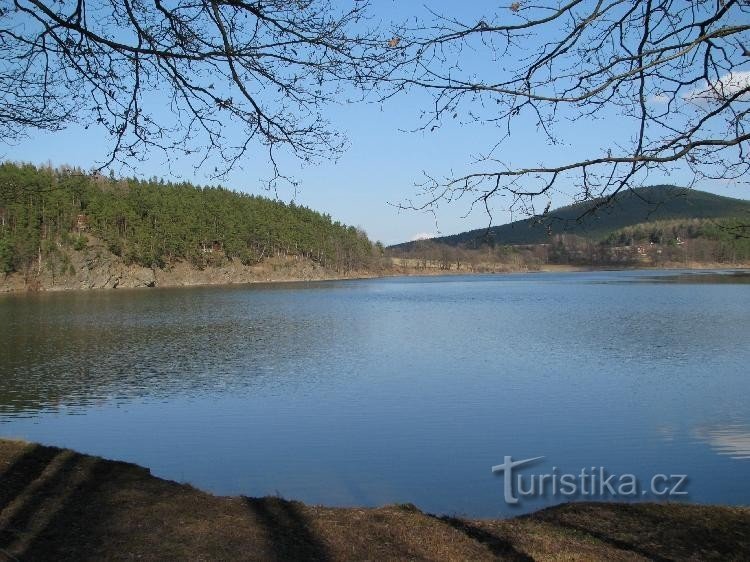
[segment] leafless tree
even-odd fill
[[[368,90],[400,54],[387,46],[389,37],[379,38],[367,19],[368,2],[353,2],[347,9],[330,0],[0,0],[0,137],[12,141],[34,129],[58,130],[74,123],[102,126],[113,140],[108,159],[102,168],[116,162],[127,163],[159,150],[169,159],[188,154],[200,165],[210,162],[218,176],[234,167],[253,147],[263,146],[278,178],[282,173],[277,164],[277,150],[284,147],[303,161],[337,155],[346,143],[321,114],[322,107],[338,97]]]
[[[491,211],[493,196],[509,194],[512,208],[535,214],[533,201],[562,187],[576,187],[576,200],[596,200],[602,206],[619,192],[680,169],[695,180],[707,178],[732,182],[748,178],[750,138],[748,112],[750,108],[750,2],[743,0],[566,0],[547,2],[520,0],[500,9],[494,16],[468,22],[433,12],[431,23],[405,33],[400,47],[410,53],[410,75],[401,75],[395,91],[425,89],[433,93],[434,103],[424,114],[419,128],[430,131],[455,118],[464,126],[497,126],[497,143],[475,158],[466,172],[440,178],[428,175],[416,200],[406,200],[403,207],[424,209],[465,197]],[[626,128],[628,133],[609,138],[598,151],[580,159],[552,157],[555,145],[576,143],[559,131],[587,121],[612,135]],[[527,161],[523,163],[503,161],[504,148],[513,141],[514,127],[531,121],[543,138],[538,146],[525,147]]]

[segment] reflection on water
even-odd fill
[[[708,443],[718,454],[727,455],[734,459],[750,460],[750,427],[744,426],[733,426],[715,427],[701,427],[697,428],[693,431],[693,435],[697,440]]]
[[[156,474],[223,494],[280,495],[316,503],[357,506],[410,501],[431,512],[492,516],[519,513],[502,504],[502,482],[489,471],[507,455],[526,459],[542,455],[561,471],[576,472],[585,466],[605,466],[612,472],[641,474],[677,472],[691,475],[690,500],[718,503],[750,503],[748,450],[750,335],[750,287],[745,276],[723,274],[680,275],[630,272],[417,278],[173,290],[102,291],[0,297],[0,434],[60,445],[148,466]],[[555,500],[546,498],[525,502],[520,511],[539,508]]]
[[[745,270],[707,271],[699,271],[678,272],[674,274],[666,274],[644,277],[644,281],[649,282],[677,283],[690,284],[750,284],[750,272]]]
[[[147,295],[136,291],[33,296],[24,298],[11,297],[0,303],[7,322],[0,329],[0,337],[11,342],[3,369],[3,382],[0,388],[0,413],[46,410],[62,405],[76,409],[112,399],[125,400],[141,396],[156,397],[182,395],[199,395],[219,390],[229,392],[257,384],[274,384],[280,381],[263,381],[270,373],[287,372],[295,357],[304,353],[307,360],[315,361],[319,354],[334,347],[331,337],[335,336],[324,317],[316,319],[314,330],[306,328],[304,319],[289,311],[285,313],[268,309],[233,310],[231,295],[225,300],[220,291],[209,294],[186,290],[157,292]]]

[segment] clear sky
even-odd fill
[[[436,176],[465,171],[471,156],[495,144],[498,132],[490,127],[449,125],[434,132],[399,132],[417,127],[419,111],[429,106],[430,101],[426,94],[413,92],[392,99],[384,104],[367,103],[331,105],[326,113],[336,129],[346,132],[350,143],[349,150],[336,162],[326,162],[301,169],[294,163],[287,168],[301,183],[296,195],[289,189],[280,189],[278,196],[330,214],[342,222],[364,228],[371,238],[389,244],[411,239],[420,234],[448,234],[487,226],[488,218],[479,208],[466,217],[467,205],[463,202],[440,206],[435,215],[411,211],[400,211],[392,205],[413,195],[424,171]],[[60,133],[32,132],[28,138],[9,146],[0,144],[0,158],[37,163],[68,164],[90,169],[104,159],[108,143],[99,131],[72,127]],[[566,132],[567,144],[558,148],[559,154],[572,158],[583,158],[592,150],[598,151],[623,129],[618,115],[611,115],[606,123],[582,123]],[[268,173],[263,150],[258,150],[243,161],[241,170],[234,171],[222,184],[240,191],[263,194],[262,180]],[[532,155],[542,156],[549,149],[538,135],[534,123],[515,129],[503,152],[504,160],[520,162]],[[136,165],[136,175],[143,177],[159,176],[168,179],[184,179],[200,184],[213,183],[205,172],[196,173],[188,162],[168,169],[158,157]],[[457,2],[441,0],[429,3],[430,9],[468,21],[479,21],[496,11],[497,2]],[[373,10],[378,20],[402,20],[411,15],[429,16],[425,6],[416,2],[373,0]],[[696,187],[720,194],[748,198],[747,187],[706,182]],[[499,198],[496,203],[493,222],[498,225],[511,219]],[[651,177],[649,183],[684,183],[686,177],[679,174],[668,177]],[[572,190],[555,192],[552,197],[553,206],[569,203]]]

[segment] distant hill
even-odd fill
[[[487,229],[479,229],[448,236],[433,238],[433,242],[454,246],[477,247],[490,243],[506,245],[526,245],[546,243],[551,235],[562,234],[573,234],[589,238],[600,239],[619,229],[645,222],[682,219],[708,219],[750,216],[750,201],[720,196],[701,191],[669,185],[660,185],[640,188],[622,193],[590,215],[585,214],[602,200],[594,200],[562,207],[551,211],[545,216],[538,216]],[[417,242],[406,242],[389,247],[393,249],[408,250]]]

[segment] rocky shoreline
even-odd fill
[[[14,293],[102,289],[164,287],[180,287],[278,282],[295,282],[420,275],[424,276],[490,273],[519,273],[535,271],[563,272],[604,270],[613,268],[557,265],[543,265],[533,268],[503,264],[482,264],[481,268],[445,269],[437,267],[417,267],[397,259],[382,262],[379,269],[343,272],[328,269],[311,260],[294,256],[279,256],[268,258],[256,265],[244,265],[236,260],[222,259],[215,265],[199,268],[188,262],[176,261],[161,267],[146,267],[136,264],[127,264],[118,256],[110,252],[96,239],[89,237],[89,244],[84,250],[61,247],[53,259],[41,260],[24,271],[0,275],[0,293]],[[664,264],[659,267],[643,267],[647,269],[727,269],[727,264],[690,262]],[[737,264],[730,269],[746,269],[750,264]]]
[[[62,249],[56,260],[40,262],[22,272],[15,272],[0,277],[0,293],[128,288],[171,287],[289,281],[305,281],[370,277],[374,275],[367,272],[352,272],[345,274],[329,270],[309,260],[296,257],[273,257],[255,265],[244,265],[239,262],[225,259],[219,264],[200,269],[187,262],[177,261],[162,267],[146,267],[136,264],[127,264],[119,257],[97,244],[78,252],[69,248]]]

